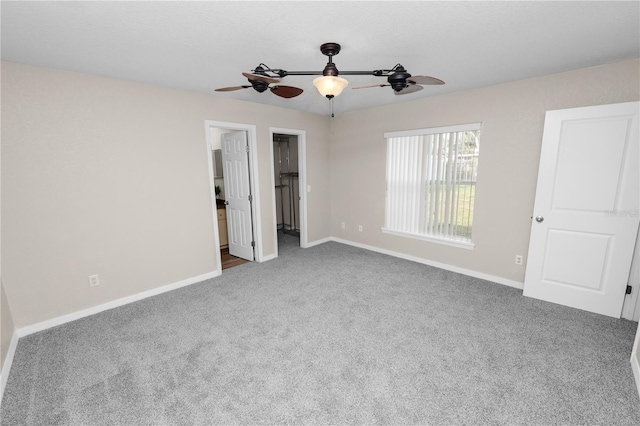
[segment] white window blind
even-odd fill
[[[385,225],[382,231],[420,238],[439,240],[464,246],[472,246],[471,237],[479,148],[480,123],[466,125],[398,132],[386,133],[387,145],[387,157],[385,215]]]

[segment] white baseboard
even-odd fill
[[[636,385],[639,396],[640,396],[640,364],[636,355],[635,352],[632,355],[631,362],[632,370],[633,372]]]
[[[19,338],[60,325],[98,313],[170,291],[221,275],[221,271],[217,270],[212,272],[187,279],[109,302],[96,306],[24,327],[18,329],[16,333]],[[523,290],[523,283],[454,266],[384,249],[334,237],[329,237],[307,243],[307,248],[333,241],[416,262],[485,280]],[[277,257],[274,253],[273,255],[262,257],[261,262],[271,260]]]
[[[305,248],[308,248],[325,243],[331,241],[336,241],[336,240],[330,237],[322,239],[318,240],[316,240],[311,242],[307,242]]]
[[[640,325],[638,325],[631,355],[630,361],[635,381],[639,396],[640,396],[640,362],[638,359],[638,353],[640,350]]]
[[[9,374],[18,342],[19,336],[17,332],[14,332],[12,336],[6,357],[0,371],[0,404],[1,404],[5,388],[8,380]]]
[[[144,299],[209,279],[221,275],[221,271],[217,270],[209,273],[204,274],[160,287],[122,298],[109,302],[89,308],[24,327],[17,330],[18,337],[22,337],[63,324],[98,313],[118,307]]]
[[[277,258],[277,254],[275,253],[272,254],[267,256],[264,256],[259,260],[256,261],[260,263],[272,260],[276,258]]]
[[[473,277],[485,280],[504,285],[522,290],[525,284],[516,281],[459,267],[443,263],[432,261],[422,258],[384,249],[334,237],[332,237],[327,240],[329,240],[357,247],[384,254],[404,259],[454,272]]]

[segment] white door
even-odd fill
[[[247,134],[243,130],[238,132],[224,133],[221,141],[227,221],[229,253],[234,256],[253,261],[254,259],[251,202]]]
[[[551,111],[546,114],[524,290],[524,295],[613,317],[620,318],[638,228],[639,184],[638,114],[640,102],[627,103]]]

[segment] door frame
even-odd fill
[[[640,299],[639,295],[640,291],[640,228],[639,230],[634,250],[628,284],[632,286],[632,294],[626,295],[622,310],[621,318],[637,322],[640,320]]]
[[[264,260],[263,250],[261,238],[262,233],[261,226],[259,187],[259,176],[257,168],[258,163],[257,148],[257,137],[256,126],[249,124],[225,122],[212,120],[205,120],[206,157],[208,162],[209,180],[212,214],[215,255],[217,260],[218,272],[222,271],[219,236],[217,222],[217,210],[215,194],[215,189],[212,159],[211,153],[213,144],[211,132],[211,128],[220,128],[232,131],[246,131],[249,148],[249,164],[250,188],[252,196],[251,211],[252,217],[253,239],[255,242],[255,261],[260,262]]]
[[[631,355],[630,360],[631,365],[634,378],[639,396],[640,396],[640,361],[638,358],[638,354],[640,350],[640,327],[638,327],[636,331],[636,335],[635,337]]]
[[[278,257],[277,226],[277,214],[276,207],[274,153],[273,142],[274,134],[281,134],[297,136],[298,140],[298,159],[299,189],[300,243],[300,247],[304,248],[308,248],[307,217],[307,199],[306,158],[306,131],[302,130],[271,127],[269,128],[270,142],[270,163],[271,189],[273,204],[273,231],[275,246],[275,256]]]

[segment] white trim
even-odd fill
[[[638,359],[638,351],[640,351],[640,325],[637,329],[630,361],[635,381],[639,396],[640,396],[640,363]]]
[[[253,229],[253,239],[258,252],[255,255],[255,260],[259,262],[263,262],[264,252],[264,248],[262,242],[262,234],[261,217],[260,213],[261,209],[260,191],[258,165],[258,150],[256,130],[256,126],[253,125],[243,129],[247,131],[250,153],[249,157],[250,175],[250,182],[251,192],[253,200],[252,205]]]
[[[208,139],[207,146],[211,146],[209,127],[220,128],[236,131],[246,131],[250,153],[249,157],[250,183],[251,193],[253,197],[252,206],[252,218],[253,236],[256,246],[256,253],[254,253],[255,260],[259,262],[263,261],[262,232],[260,210],[261,203],[260,203],[258,163],[257,135],[256,126],[248,124],[223,122],[211,120],[205,120],[205,127]],[[214,208],[214,212],[217,222],[217,214]],[[219,239],[218,242],[218,247],[217,251],[219,252]],[[209,185],[213,185],[213,180]],[[211,157],[211,153],[207,156]]]
[[[214,235],[214,248],[216,260],[217,271],[221,271],[222,265],[220,244],[217,211],[217,205],[215,193],[215,182],[213,168],[213,161],[212,156],[213,148],[213,144],[211,128],[208,121],[205,121],[205,133],[209,179],[210,195],[212,206],[212,215]]]
[[[277,133],[281,134],[298,136],[298,153],[299,193],[300,239],[300,247],[305,248],[309,247],[308,243],[307,220],[307,202],[306,149],[306,131],[293,129],[269,127],[270,137],[271,169],[272,183],[272,192],[273,206],[275,249],[276,257],[278,252],[277,245],[277,215],[275,197],[275,177],[273,143],[273,135]]]
[[[17,346],[19,338],[18,332],[14,331],[10,343],[2,368],[0,372],[0,404],[1,404],[8,379],[13,360]]]
[[[61,316],[18,329],[17,333],[20,338],[38,332],[108,310],[122,306],[183,287],[193,284],[215,277],[220,276],[221,271],[215,271],[204,274],[142,292],[129,296],[111,301],[106,303]]]
[[[638,235],[636,238],[636,242],[630,270],[629,277],[627,284],[632,286],[632,293],[629,295],[625,295],[621,316],[621,318],[637,322],[640,320],[640,297],[638,296],[640,292],[640,228]]]
[[[277,252],[270,255],[264,256],[262,258],[259,262],[266,262],[277,258],[278,257]]]
[[[427,135],[441,133],[445,133],[467,131],[476,131],[481,130],[482,122],[477,123],[473,123],[458,125],[447,126],[428,128],[410,130],[385,132],[383,137],[388,138],[414,136]]]
[[[298,153],[299,183],[299,194],[300,198],[299,205],[300,227],[300,245],[303,249],[308,247],[308,226],[307,205],[308,201],[307,182],[306,142],[306,131],[297,131],[300,133],[295,133],[298,137]]]
[[[323,239],[313,241],[308,243],[306,248],[309,248],[318,245],[328,242],[333,241],[339,241],[331,237],[328,237]]]
[[[385,228],[384,227],[380,229],[384,233],[396,235],[409,238],[417,239],[430,242],[452,246],[465,249],[472,250],[475,248],[475,244],[470,241],[461,241],[449,239],[435,237],[402,232]]]
[[[488,281],[522,290],[524,285],[523,283],[516,281],[459,267],[429,260],[422,258],[401,253],[376,247],[350,241],[334,237],[329,240],[384,254],[404,259],[454,272]]]
[[[273,146],[273,137],[274,131],[271,127],[269,130],[270,138],[270,142],[269,146],[271,170],[270,174],[271,180],[271,199],[273,200],[272,207],[272,213],[274,225],[273,230],[274,252],[274,258],[277,258],[279,254],[278,249],[278,235],[277,237],[278,226],[277,209],[275,181],[275,156]]]

